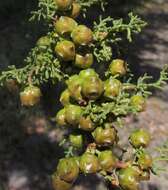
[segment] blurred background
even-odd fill
[[[35,109],[27,110],[20,107],[18,96],[18,91],[17,87],[11,92],[5,88],[0,88],[0,190],[35,190],[52,189],[50,182],[50,174],[54,171],[57,161],[63,154],[62,150],[58,145],[59,140],[62,138],[63,132],[58,129],[55,129],[53,124],[46,119],[55,115],[57,108],[59,92],[58,87],[48,86],[44,87],[44,97],[41,105]],[[168,0],[141,0],[137,1],[133,0],[109,0],[111,5],[104,14],[112,16],[116,18],[121,17],[125,18],[128,12],[132,11],[139,14],[148,24],[141,34],[136,37],[133,43],[129,44],[127,55],[128,62],[136,77],[144,73],[148,73],[157,79],[160,71],[163,66],[168,63]],[[47,27],[39,23],[32,23],[28,22],[31,11],[37,8],[37,1],[29,0],[0,0],[0,70],[4,70],[10,65],[14,64],[18,67],[22,67],[24,59],[39,37],[47,31]],[[155,156],[155,147],[161,145],[164,141],[168,141],[168,85],[166,85],[163,91],[153,92],[153,96],[149,98],[147,110],[135,118],[130,117],[126,118],[125,123],[127,130],[122,132],[125,134],[130,130],[138,126],[150,129],[153,139],[150,149]],[[89,176],[89,178],[82,176],[77,182],[73,190],[106,190],[105,184],[99,180],[99,176]],[[168,190],[168,173],[163,173],[158,177],[152,176],[151,182],[142,184],[142,190]],[[95,20],[101,12],[93,10],[88,13],[89,16],[85,19],[80,19],[85,23]],[[168,163],[164,163],[163,167],[168,167]]]

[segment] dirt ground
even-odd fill
[[[8,93],[4,90],[0,90],[0,125],[5,127],[0,128],[0,190],[36,190],[51,189],[50,179],[50,175],[53,171],[58,159],[62,156],[62,152],[58,144],[62,134],[58,135],[57,131],[50,130],[46,135],[42,135],[43,131],[52,128],[44,116],[46,111],[42,111],[37,114],[41,107],[30,110],[28,117],[26,110],[20,108],[16,94]],[[157,79],[160,71],[163,66],[168,63],[168,0],[160,1],[155,0],[149,3],[145,3],[144,7],[137,10],[148,23],[146,29],[136,39],[135,43],[131,44],[128,53],[128,59],[131,64],[131,68],[137,76],[146,72],[154,76],[154,79]],[[20,22],[21,18],[16,19],[16,21],[10,22],[10,18],[5,26],[0,24],[0,69],[4,69],[13,62],[19,65],[21,60],[25,57],[28,51],[33,45],[38,36],[43,30],[38,31],[37,26],[27,25],[27,21]],[[160,145],[164,142],[168,140],[168,85],[166,85],[163,91],[158,91],[149,99],[148,103],[147,110],[135,118],[130,117],[126,119],[126,131],[121,131],[125,133],[139,126],[141,127],[148,128],[153,137],[151,145],[152,153],[155,156],[155,147]],[[88,177],[82,176],[77,182],[72,190],[106,190],[105,184],[99,180],[99,176],[90,176]],[[167,173],[161,173],[159,177],[152,176],[151,182],[142,184],[141,190],[168,190],[168,170]],[[168,168],[168,163],[162,164],[163,167]],[[24,134],[28,131],[34,135]],[[37,35],[30,35],[35,33]],[[13,56],[17,54],[19,56]],[[26,120],[22,118],[27,118]]]

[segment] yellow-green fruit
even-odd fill
[[[55,26],[55,30],[59,35],[70,34],[77,25],[77,22],[73,19],[69,17],[65,16],[62,16],[56,21]]]
[[[100,78],[95,76],[90,76],[92,77],[85,78],[85,80],[83,82],[82,89],[82,93],[84,96],[85,97],[89,99],[90,100],[95,100],[99,98],[102,94],[104,90],[103,83]]]
[[[79,3],[74,2],[72,5],[72,8],[70,16],[73,18],[79,17],[78,16],[80,13],[81,7]]]
[[[82,114],[82,110],[80,106],[74,105],[71,104],[71,105],[66,106],[65,111],[65,117],[68,124],[73,125],[78,125],[79,123],[80,118]]]
[[[20,92],[20,96],[21,104],[24,106],[33,106],[38,103],[39,103],[40,99],[40,98],[42,95],[40,88],[31,85],[31,86],[26,87],[24,90],[25,91]]]
[[[79,121],[79,128],[85,131],[93,131],[95,128],[96,127],[88,115],[87,117],[82,116]]]
[[[72,184],[70,183],[68,183],[63,180],[62,180],[57,176],[53,175],[52,178],[52,185],[54,190],[70,190],[72,186]]]
[[[136,107],[134,108],[138,111],[144,111],[146,107],[146,101],[144,97],[140,95],[135,95],[131,97],[130,104],[134,107]]]
[[[82,84],[83,80],[77,75],[74,75],[70,77],[69,80],[66,81],[66,85],[67,84],[70,95],[72,98],[78,101],[82,101],[83,98],[82,97],[81,92],[82,88]]]
[[[118,179],[119,179],[119,183],[120,185],[123,190],[139,190],[139,174],[137,174],[135,170],[130,167],[127,168],[123,169],[122,168],[119,172]]]
[[[69,139],[72,146],[76,148],[82,148],[83,146],[83,136],[81,135],[70,135]]]
[[[130,142],[131,143],[133,147],[138,148],[143,147],[147,147],[149,144],[151,139],[150,135],[146,130],[142,129],[139,129],[135,131],[131,133],[131,134],[129,138]]]
[[[108,150],[104,150],[106,151],[102,151],[98,156],[98,159],[102,170],[109,172],[113,172],[112,171],[116,166],[117,158],[113,155],[112,151]]]
[[[153,161],[151,155],[150,155],[147,153],[142,153],[138,158],[138,162],[137,160],[139,167],[140,165],[140,168],[144,170],[147,169],[151,168],[152,166]]]
[[[83,173],[87,174],[88,173],[96,173],[99,169],[99,165],[98,158],[94,155],[90,153],[85,153],[81,156],[80,163],[80,169]]]
[[[112,145],[116,142],[117,138],[117,133],[115,129],[116,128],[110,127],[112,126],[109,126],[105,127],[98,127],[93,131],[92,135],[96,143],[97,144],[101,146],[107,146]]]
[[[125,61],[120,59],[116,59],[112,61],[109,67],[109,70],[112,75],[117,75],[122,76],[126,74],[127,70]]]
[[[67,182],[71,182],[75,181],[79,174],[79,168],[77,162],[76,163],[75,159],[71,158],[64,158],[60,160],[59,161],[57,168],[57,174],[61,180],[63,180]]]
[[[67,10],[72,6],[73,0],[54,0],[59,11],[60,10],[62,11]]]
[[[112,98],[118,96],[121,91],[122,87],[122,85],[120,81],[116,79],[111,78],[107,80],[104,82],[104,96],[108,98]]]
[[[83,69],[89,68],[93,63],[94,60],[93,55],[93,54],[89,53],[83,56],[79,54],[76,54],[75,61],[74,62],[75,66],[76,66]]]
[[[64,61],[71,61],[75,59],[75,46],[73,42],[66,40],[58,42],[55,48],[55,51],[58,56],[59,57]]]
[[[62,109],[57,113],[56,118],[56,123],[60,126],[66,126],[67,124],[65,118],[65,108]]]
[[[90,77],[98,77],[98,75],[95,71],[94,69],[89,68],[81,71],[80,70],[79,77],[84,80]]]
[[[69,103],[70,105],[70,93],[68,89],[64,90],[61,94],[60,99],[61,104],[64,106],[68,105]]]
[[[84,25],[80,25],[76,27],[71,34],[71,36],[73,40],[76,45],[88,45],[92,42],[93,38],[93,35],[91,29],[90,29]]]
[[[42,50],[48,48],[46,47],[50,46],[50,40],[48,36],[44,36],[40,38],[39,38],[37,42],[37,46]]]

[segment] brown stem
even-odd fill
[[[32,85],[32,76],[35,70],[35,68],[31,70],[28,76],[28,84],[31,85]]]
[[[129,164],[130,163],[126,162],[118,161],[116,164],[116,168],[121,168],[119,169],[127,168]]]

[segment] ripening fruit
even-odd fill
[[[146,130],[142,129],[139,129],[133,132],[132,133],[129,138],[130,142],[131,143],[133,147],[138,148],[143,147],[147,147],[149,144],[151,139],[150,135]]]
[[[117,158],[113,155],[112,151],[108,150],[104,150],[106,151],[102,151],[98,156],[98,159],[102,170],[106,171],[107,172],[112,172],[112,171],[115,167],[116,166]]]
[[[65,108],[62,109],[57,113],[56,118],[56,123],[60,126],[66,126],[67,124],[65,118]]]
[[[67,89],[63,91],[60,96],[60,101],[63,106],[65,106],[69,104],[70,104],[70,93],[68,89]]]
[[[108,98],[112,98],[118,96],[121,91],[122,87],[122,85],[120,81],[116,79],[110,78],[108,79],[104,82],[104,96]]]
[[[57,6],[58,10],[64,11],[67,10],[72,6],[73,0],[54,0]]]
[[[142,181],[149,181],[150,179],[150,171],[148,170],[144,170],[141,172],[140,179]]]
[[[75,59],[75,46],[73,42],[66,40],[58,42],[55,48],[55,51],[58,56],[64,61],[71,61]]]
[[[55,30],[59,35],[70,34],[77,25],[77,22],[73,19],[69,17],[65,16],[62,16],[56,21],[55,26]]]
[[[33,106],[38,103],[39,103],[40,99],[40,98],[42,95],[40,88],[31,85],[31,86],[26,87],[24,90],[25,91],[20,92],[20,96],[21,104],[24,106]]]
[[[58,176],[54,175],[52,177],[52,185],[54,190],[70,190],[72,186],[72,184],[70,183],[65,182],[65,181],[60,179]]]
[[[87,117],[82,116],[79,121],[79,128],[85,131],[93,131],[95,128],[96,127],[88,115]]]
[[[65,111],[65,117],[68,124],[74,125],[78,125],[79,123],[80,118],[82,114],[82,108],[80,106],[74,105],[71,104],[71,105],[66,106]]]
[[[87,174],[88,173],[96,173],[99,169],[99,165],[98,158],[94,155],[90,153],[85,153],[81,156],[80,163],[80,169],[83,173]]]
[[[73,38],[73,42],[77,45],[88,45],[92,42],[93,38],[93,35],[91,29],[90,29],[84,25],[80,25],[76,27],[71,34],[72,40]]]
[[[99,98],[103,92],[104,88],[103,87],[103,83],[100,78],[95,76],[90,76],[92,77],[85,78],[85,80],[83,82],[82,89],[82,93],[84,96],[85,97],[89,99],[90,100],[95,100]]]
[[[137,162],[141,169],[144,169],[142,170],[148,169],[152,167],[152,161],[153,163],[152,159],[151,155],[150,155],[147,153],[143,153],[139,155],[141,156],[138,157],[138,161]]]
[[[138,111],[144,111],[146,107],[146,101],[144,97],[140,95],[135,95],[131,97],[130,104],[134,107],[136,107],[134,108]]]
[[[83,80],[77,75],[74,75],[70,77],[66,82],[66,83],[68,87],[69,92],[71,97],[77,101],[82,101],[83,98],[82,97],[81,92],[82,88],[82,84]]]
[[[103,128],[104,127],[98,127],[93,131],[92,135],[95,141],[95,143],[101,146],[107,146],[115,144],[113,143],[116,142],[117,138],[117,134],[116,129],[108,125]]]
[[[112,61],[109,67],[109,70],[112,75],[117,75],[122,76],[126,74],[127,70],[125,61],[120,59],[116,59]]]
[[[50,38],[48,36],[44,36],[40,38],[39,38],[37,42],[37,46],[42,50],[44,49],[45,50],[49,45],[50,47],[51,41],[50,43]]]
[[[69,137],[70,142],[73,147],[78,148],[82,148],[83,146],[83,136],[81,135],[72,135],[72,133]]]
[[[67,182],[71,182],[75,181],[79,174],[79,168],[76,161],[74,160],[76,159],[70,158],[62,158],[64,159],[60,159],[57,167],[57,171],[56,172],[60,179],[65,181]]]
[[[74,2],[72,5],[72,9],[71,12],[70,17],[74,18],[78,17],[78,16],[80,13],[81,7],[79,3]]]
[[[130,167],[124,169],[122,169],[119,171],[118,180],[119,178],[119,183],[122,189],[125,190],[139,190],[139,176],[138,172],[137,174],[135,170]]]
[[[79,54],[76,54],[75,61],[74,62],[75,66],[76,66],[83,69],[89,68],[93,63],[94,60],[93,55],[93,54],[89,53],[83,56]]]
[[[84,80],[90,77],[98,77],[98,75],[95,71],[94,69],[88,68],[90,69],[86,69],[81,71],[80,70],[79,77]]]

